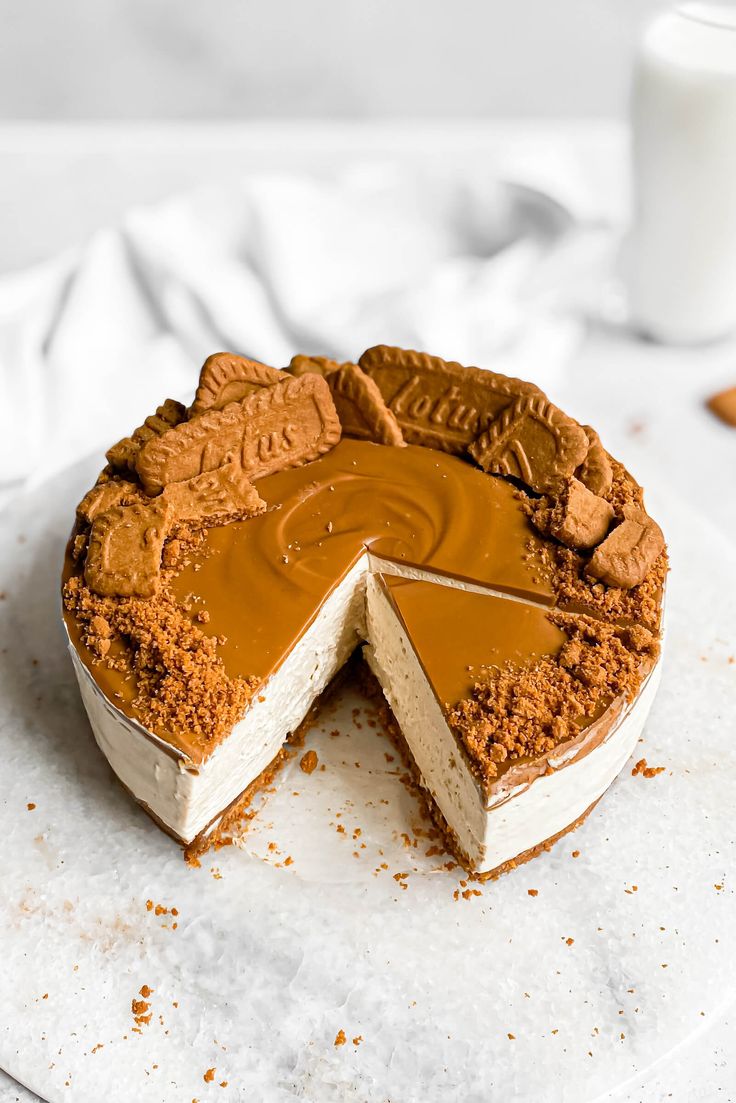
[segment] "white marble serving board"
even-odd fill
[[[306,777],[294,760],[277,782],[242,844],[207,856],[195,870],[118,787],[92,741],[58,623],[58,573],[72,509],[96,470],[85,462],[0,514],[0,833],[0,1066],[49,1101],[310,1101],[314,1103],[504,1099],[585,1102],[623,1088],[712,1019],[736,990],[736,904],[733,891],[736,715],[736,556],[718,534],[673,503],[657,502],[673,551],[665,677],[637,755],[668,769],[649,781],[625,771],[585,825],[544,856],[466,899],[453,898],[462,874],[403,841],[420,821],[386,738],[368,725],[363,701],[347,693],[308,737],[326,768]],[[152,1021],[134,1033],[131,1002],[144,984],[151,986]],[[178,910],[176,917],[147,910],[147,900]],[[348,1043],[333,1045],[341,1028]]]

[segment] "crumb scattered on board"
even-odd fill
[[[646,758],[642,758],[636,763],[631,772],[632,776],[642,775],[645,778],[650,779],[665,771],[665,766],[652,767],[648,767]]]
[[[300,761],[300,769],[306,774],[311,774],[316,768],[318,764],[318,758],[317,753],[313,750],[308,750],[302,757]]]

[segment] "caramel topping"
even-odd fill
[[[485,428],[519,395],[541,395],[539,389],[532,384],[473,367],[468,368],[427,354],[384,346],[377,346],[366,351],[360,358],[360,367],[376,382],[387,405],[396,418],[407,442],[454,453],[462,453]]]
[[[500,667],[489,667],[481,672],[470,696],[450,710],[450,724],[461,740],[487,791],[491,790],[497,778],[513,764],[531,765],[563,744],[570,745],[617,700],[634,698],[658,654],[658,642],[647,630],[619,628],[583,617],[552,613],[549,618],[565,632],[566,640],[558,655],[545,655],[527,664],[507,663]],[[599,729],[592,739],[600,738],[605,733]]]
[[[509,485],[487,477],[459,459],[415,447],[395,450],[345,439],[329,454],[308,467],[290,470],[259,480],[255,486],[269,507],[263,515],[208,532],[202,549],[171,584],[180,600],[193,593],[210,616],[206,631],[227,638],[218,651],[229,673],[266,677],[276,668],[312,620],[325,599],[367,547],[378,557],[423,566],[512,592],[525,592],[542,601],[550,599],[551,589],[542,561],[541,547]]]
[[[492,595],[466,591],[425,581],[383,576],[382,581],[404,626],[425,672],[441,705],[447,708],[470,696],[483,668],[511,663],[524,665],[543,655],[557,656],[568,638],[550,620],[546,610]]]
[[[289,469],[257,481],[256,488],[268,511],[245,521],[206,531],[189,554],[186,566],[166,572],[161,598],[157,597],[149,615],[166,624],[172,607],[181,611],[182,618],[217,645],[218,661],[233,685],[245,676],[253,686],[274,672],[314,618],[322,603],[367,547],[382,558],[419,565],[513,593],[526,593],[536,600],[551,601],[552,589],[544,563],[542,547],[510,485],[488,477],[459,458],[412,446],[399,450],[345,438],[328,454],[306,467]],[[88,652],[77,618],[70,612],[66,615],[70,634],[100,688],[118,708],[149,726],[156,712],[143,706],[138,684],[118,660],[117,667],[95,661],[99,648]],[[178,727],[170,713],[154,730],[196,759],[211,752],[214,740],[198,736],[191,707]],[[111,610],[88,596],[90,615],[111,616]],[[120,660],[120,645],[105,640],[105,652]],[[65,578],[77,571],[72,557],[67,558]],[[163,651],[158,652],[157,665],[166,674]],[[217,741],[228,734],[217,728]]]

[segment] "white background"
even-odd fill
[[[0,0],[0,273],[38,262],[122,217],[131,204],[148,203],[208,181],[214,175],[293,165],[332,170],[359,157],[427,165],[449,160],[456,171],[487,164],[489,175],[511,145],[520,160],[545,169],[562,148],[616,224],[625,216],[626,135],[611,119],[624,120],[632,54],[641,24],[660,4],[645,0],[329,0]],[[608,431],[625,447],[628,424],[639,449],[672,465],[673,481],[685,490],[691,466],[685,454],[678,469],[676,426],[684,415],[709,433],[702,397],[735,378],[733,345],[689,354],[663,350],[596,327],[573,365],[571,380],[591,420],[603,380],[621,382],[611,393]],[[727,1020],[659,1068],[650,1098],[683,1101],[732,1099],[732,1028]],[[735,514],[714,492],[700,491],[715,520],[731,535]],[[718,449],[717,470],[727,476],[733,438],[714,425],[710,449]],[[666,401],[626,403],[642,378]],[[11,1103],[22,1095],[0,1075],[0,1102]]]
[[[110,118],[208,118],[393,117],[578,116],[621,115],[625,109],[630,56],[641,22],[659,5],[649,0],[264,0],[23,0],[0,0],[0,117],[33,119]]]

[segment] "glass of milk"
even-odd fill
[[[714,340],[736,330],[736,3],[685,3],[659,15],[644,33],[636,62],[632,103],[634,220],[624,257],[631,320],[637,329],[656,340],[679,345]]]

